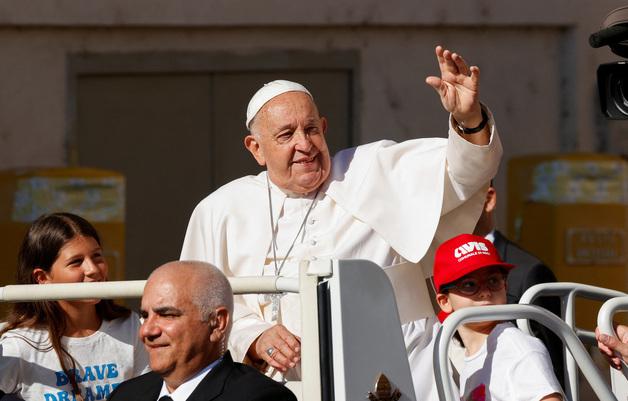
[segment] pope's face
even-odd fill
[[[266,166],[270,179],[280,188],[290,193],[307,194],[316,190],[326,180],[330,173],[331,161],[325,138],[327,124],[325,118],[319,116],[316,106],[310,97],[302,92],[292,91],[280,95],[267,102],[258,113],[252,125],[252,134],[245,137],[245,145],[261,166]]]

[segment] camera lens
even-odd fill
[[[628,75],[620,73],[618,74],[613,74],[610,79],[612,98],[617,110],[624,115],[628,116]]]
[[[628,63],[624,61],[619,61],[613,63],[601,64],[598,68],[597,74],[600,103],[602,110],[607,117],[611,119],[628,119]]]

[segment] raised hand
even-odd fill
[[[436,46],[435,51],[441,74],[441,77],[432,76],[426,77],[426,83],[434,88],[439,95],[444,108],[453,115],[454,119],[464,127],[469,128],[477,127],[482,121],[481,107],[479,101],[479,81],[480,71],[477,66],[473,66],[469,67],[463,58],[458,54],[445,49],[441,46]]]

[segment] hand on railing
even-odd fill
[[[596,327],[596,337],[600,351],[606,358],[611,366],[621,371],[622,363],[622,358],[624,363],[628,363],[628,326],[618,325],[616,329],[617,338],[613,336],[601,333],[600,329]]]
[[[248,353],[250,358],[255,361],[262,360],[281,372],[285,372],[289,369],[295,367],[300,360],[301,354],[301,349],[300,338],[294,335],[282,325],[278,324],[264,331],[251,345]]]

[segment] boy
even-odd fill
[[[548,353],[541,341],[520,331],[510,322],[490,321],[463,324],[457,329],[465,349],[465,364],[460,375],[460,389],[461,401],[510,401],[514,400],[539,401],[561,401],[563,397],[562,390],[554,374]],[[466,234],[462,234],[443,243],[436,252],[434,267],[434,283],[437,294],[436,299],[442,311],[447,314],[459,309],[471,306],[496,305],[506,304],[506,275],[515,266],[503,262],[491,242],[482,237]]]

